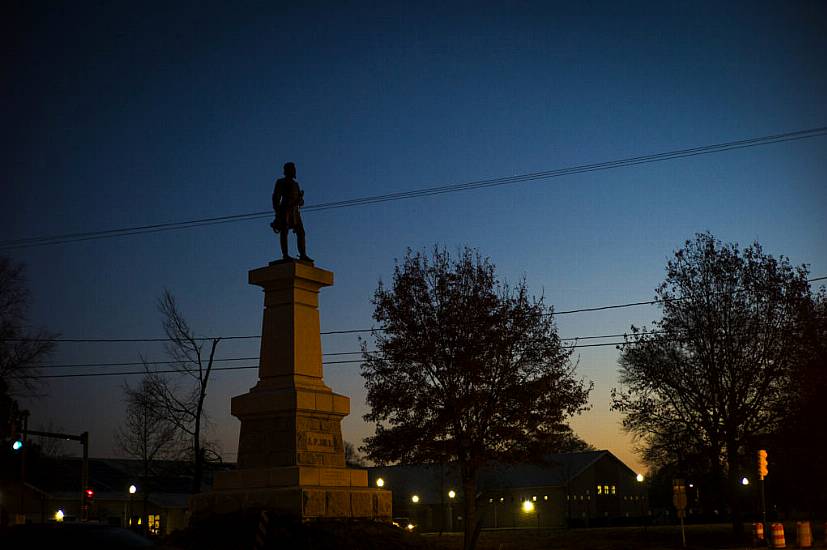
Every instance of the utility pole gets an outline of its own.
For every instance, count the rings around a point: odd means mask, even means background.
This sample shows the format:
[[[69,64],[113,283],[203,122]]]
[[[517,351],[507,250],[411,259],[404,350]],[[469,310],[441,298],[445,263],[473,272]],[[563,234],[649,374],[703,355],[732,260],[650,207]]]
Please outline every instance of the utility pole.
[[[23,451],[25,452],[27,436],[30,435],[67,440],[79,441],[83,446],[82,456],[81,487],[80,494],[81,516],[84,521],[88,519],[88,509],[85,498],[85,492],[88,487],[88,446],[89,436],[87,431],[79,435],[31,430],[27,430],[27,416],[24,416],[24,423],[23,436],[24,446]],[[24,453],[23,458],[24,465],[22,471],[25,476],[25,455]]]

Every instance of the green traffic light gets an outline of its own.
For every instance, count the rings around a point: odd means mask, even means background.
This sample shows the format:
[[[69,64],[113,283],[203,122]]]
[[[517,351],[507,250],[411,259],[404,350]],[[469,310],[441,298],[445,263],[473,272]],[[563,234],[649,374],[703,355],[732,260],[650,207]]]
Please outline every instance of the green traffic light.
[[[13,450],[16,451],[22,448],[23,446],[23,444],[21,440],[17,440],[13,442],[12,447]]]

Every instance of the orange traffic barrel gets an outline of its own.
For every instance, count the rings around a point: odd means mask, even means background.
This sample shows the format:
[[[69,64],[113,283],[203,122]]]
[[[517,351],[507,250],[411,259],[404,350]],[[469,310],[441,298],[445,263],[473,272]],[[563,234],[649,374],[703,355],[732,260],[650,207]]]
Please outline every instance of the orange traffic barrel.
[[[761,523],[752,523],[752,532],[753,544],[757,545],[764,542],[765,538],[764,537],[764,525]]]
[[[813,541],[811,528],[809,520],[802,522],[796,522],[796,536],[797,546],[800,548],[811,548],[813,545]]]
[[[786,548],[785,538],[784,533],[784,528],[782,523],[773,523],[771,526],[771,540],[773,548]]]

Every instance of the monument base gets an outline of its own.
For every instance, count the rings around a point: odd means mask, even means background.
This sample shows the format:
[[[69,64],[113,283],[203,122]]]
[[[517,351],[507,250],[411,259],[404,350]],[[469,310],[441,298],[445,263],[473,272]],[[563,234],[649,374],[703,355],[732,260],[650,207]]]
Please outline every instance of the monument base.
[[[248,393],[232,398],[231,413],[241,421],[238,452],[237,470],[216,473],[212,492],[193,495],[190,499],[191,518],[195,521],[202,521],[213,516],[263,510],[298,519],[326,518],[350,518],[390,520],[392,513],[392,496],[391,491],[368,487],[367,470],[346,468],[341,420],[350,413],[349,397],[335,393],[324,383],[318,302],[319,289],[333,284],[333,273],[316,267],[311,262],[273,261],[270,266],[251,270],[248,275],[249,282],[264,289],[264,308],[258,382]]]
[[[299,486],[293,487],[248,488],[218,490],[191,496],[189,504],[192,520],[197,522],[217,515],[264,510],[268,512],[304,520],[322,518],[354,518],[390,521],[392,507],[390,491],[365,487],[349,487]]]

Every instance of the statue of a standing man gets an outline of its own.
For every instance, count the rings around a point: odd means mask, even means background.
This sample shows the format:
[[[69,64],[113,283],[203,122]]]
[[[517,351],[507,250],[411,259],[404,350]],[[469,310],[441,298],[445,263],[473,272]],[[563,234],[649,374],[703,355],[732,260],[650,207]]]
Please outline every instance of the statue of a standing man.
[[[297,236],[297,243],[300,260],[311,262],[314,261],[306,253],[305,232],[300,213],[300,208],[304,203],[303,192],[295,178],[296,174],[296,168],[294,163],[288,161],[283,168],[285,178],[277,179],[272,197],[272,202],[276,217],[271,226],[275,232],[280,233],[280,243],[283,260],[291,259],[288,253],[288,231],[292,229]]]

